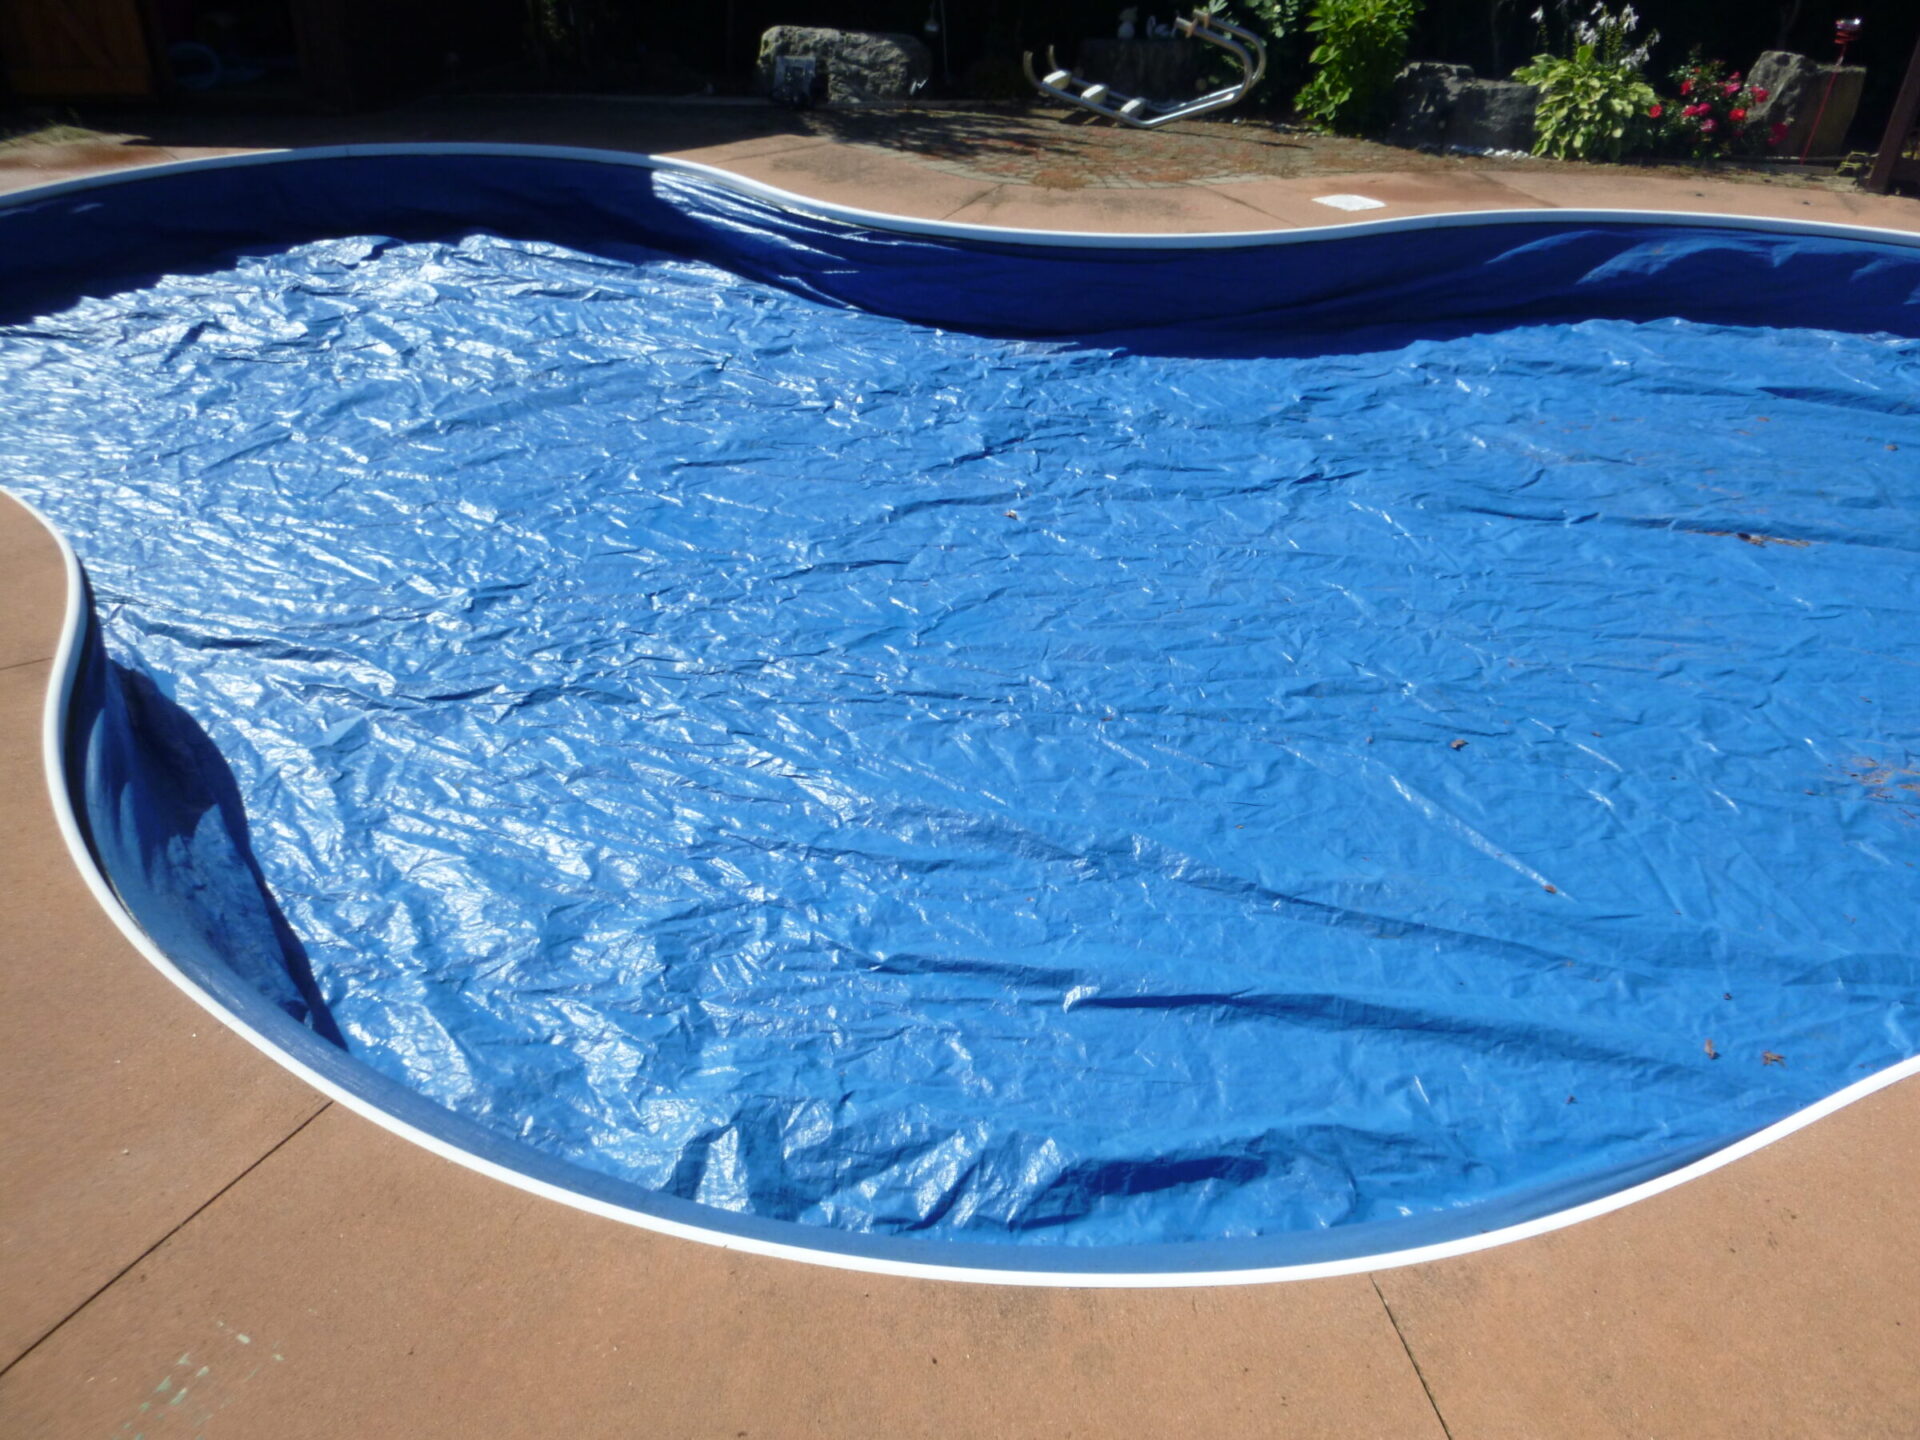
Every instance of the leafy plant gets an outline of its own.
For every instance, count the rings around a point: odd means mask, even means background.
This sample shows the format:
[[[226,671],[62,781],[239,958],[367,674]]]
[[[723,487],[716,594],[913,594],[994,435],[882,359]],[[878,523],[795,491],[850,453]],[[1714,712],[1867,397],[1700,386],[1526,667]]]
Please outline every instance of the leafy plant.
[[[1539,92],[1534,153],[1566,159],[1618,160],[1631,150],[1646,148],[1652,141],[1662,108],[1643,71],[1657,32],[1636,46],[1632,40],[1640,20],[1630,3],[1617,14],[1599,2],[1584,19],[1572,20],[1564,0],[1557,8],[1565,31],[1564,54],[1544,48],[1530,64],[1514,71],[1514,79],[1534,85]],[[1533,12],[1544,47],[1552,45],[1545,8]]]
[[[1384,122],[1393,81],[1404,60],[1409,34],[1423,0],[1316,0],[1306,29],[1320,38],[1309,59],[1315,73],[1295,98],[1296,107],[1310,123],[1344,133],[1359,133]]]
[[[1210,13],[1221,14],[1259,33],[1267,40],[1270,55],[1277,49],[1284,48],[1304,32],[1309,0],[1207,0],[1206,8]]]
[[[592,75],[614,48],[613,31],[618,17],[612,0],[523,0],[524,36],[543,82],[549,79],[557,67]]]
[[[1254,22],[1250,28],[1254,28],[1276,39],[1297,33],[1302,27],[1302,19],[1307,10],[1308,0],[1239,0]],[[1230,8],[1226,0],[1213,0],[1207,8],[1216,13]]]
[[[1270,109],[1295,91],[1305,77],[1304,52],[1301,42],[1309,0],[1205,0],[1202,9],[1256,32],[1266,42],[1267,72],[1248,97],[1251,105]],[[1219,52],[1208,49],[1204,73],[1209,87],[1237,82],[1242,74],[1238,65]]]
[[[1664,137],[1670,150],[1699,160],[1738,153],[1754,153],[1779,146],[1789,127],[1776,122],[1767,133],[1748,119],[1753,108],[1768,99],[1769,91],[1742,83],[1740,73],[1729,74],[1723,62],[1702,62],[1696,55],[1671,75],[1679,97],[1654,105],[1651,115],[1664,121]]]

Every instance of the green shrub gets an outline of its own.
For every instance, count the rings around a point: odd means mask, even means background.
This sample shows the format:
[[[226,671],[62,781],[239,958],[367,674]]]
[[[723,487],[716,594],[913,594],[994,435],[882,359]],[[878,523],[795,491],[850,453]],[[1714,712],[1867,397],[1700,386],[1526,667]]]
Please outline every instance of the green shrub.
[[[1315,125],[1345,133],[1359,133],[1385,123],[1394,78],[1404,61],[1409,33],[1421,7],[1421,0],[1316,0],[1307,29],[1320,38],[1309,59],[1315,72],[1294,102],[1304,118]]]
[[[1534,153],[1565,159],[1619,160],[1628,152],[1650,146],[1660,110],[1655,93],[1642,72],[1657,33],[1636,47],[1631,41],[1639,20],[1630,4],[1617,14],[1597,3],[1587,19],[1569,24],[1570,53],[1541,53],[1513,76],[1539,89]],[[1534,12],[1547,40],[1545,10]]]
[[[1220,15],[1261,35],[1267,42],[1270,56],[1275,46],[1300,33],[1309,0],[1204,0],[1200,7],[1209,14]]]
[[[1292,96],[1306,78],[1306,54],[1302,43],[1309,0],[1208,0],[1204,7],[1260,34],[1266,42],[1268,71],[1249,98],[1252,104],[1263,109],[1273,109]],[[1217,83],[1229,83],[1239,78],[1239,68],[1221,56]]]

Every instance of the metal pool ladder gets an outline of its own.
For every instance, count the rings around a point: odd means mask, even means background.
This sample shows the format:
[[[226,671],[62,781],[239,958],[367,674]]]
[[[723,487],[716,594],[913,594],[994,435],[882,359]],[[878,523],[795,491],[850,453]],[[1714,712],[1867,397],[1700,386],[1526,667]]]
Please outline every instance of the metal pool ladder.
[[[1198,8],[1190,18],[1176,20],[1173,25],[1182,35],[1216,46],[1231,55],[1241,66],[1242,78],[1232,85],[1183,101],[1164,104],[1143,98],[1126,96],[1099,82],[1090,82],[1058,64],[1053,47],[1047,47],[1048,73],[1043,77],[1035,73],[1033,52],[1025,52],[1023,62],[1027,76],[1041,93],[1137,128],[1151,129],[1164,124],[1226,108],[1240,101],[1263,77],[1267,63],[1264,43],[1257,34]]]

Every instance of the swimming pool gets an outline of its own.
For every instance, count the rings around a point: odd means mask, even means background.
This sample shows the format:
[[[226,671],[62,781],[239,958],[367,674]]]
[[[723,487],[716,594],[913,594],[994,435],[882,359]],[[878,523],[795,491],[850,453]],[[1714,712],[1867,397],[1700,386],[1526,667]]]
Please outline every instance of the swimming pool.
[[[1552,1221],[1718,1154],[1913,1057],[1912,452],[1919,259],[1907,237],[1674,217],[1504,216],[1181,243],[997,236],[821,212],[683,167],[564,155],[380,153],[203,167],[38,196],[6,209],[3,474],[75,544],[93,590],[63,760],[93,852],[149,944],[213,1005],[336,1093],[451,1154],[630,1219],[839,1261],[1033,1277],[1234,1277],[1352,1263]]]

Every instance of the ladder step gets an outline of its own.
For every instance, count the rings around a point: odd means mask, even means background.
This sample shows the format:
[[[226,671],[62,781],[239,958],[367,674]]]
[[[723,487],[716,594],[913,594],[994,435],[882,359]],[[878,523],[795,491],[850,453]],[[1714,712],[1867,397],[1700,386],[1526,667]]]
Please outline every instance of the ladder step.
[[[1047,52],[1048,70],[1043,80],[1036,76],[1031,51],[1023,57],[1024,72],[1042,92],[1137,128],[1151,129],[1176,120],[1215,111],[1241,100],[1266,71],[1266,47],[1258,35],[1205,10],[1195,10],[1192,16],[1175,21],[1174,32],[1223,51],[1238,64],[1243,76],[1238,83],[1176,103],[1163,103],[1114,91],[1108,84],[1090,81],[1061,66],[1051,47]],[[2,10],[8,0],[0,0]]]

